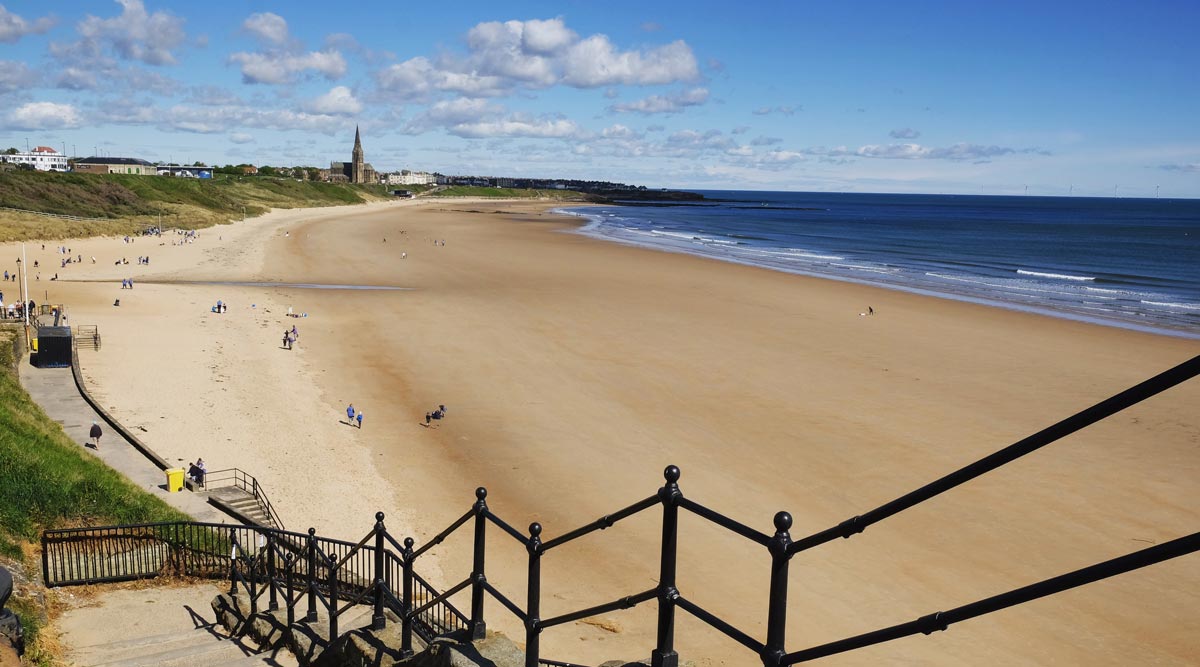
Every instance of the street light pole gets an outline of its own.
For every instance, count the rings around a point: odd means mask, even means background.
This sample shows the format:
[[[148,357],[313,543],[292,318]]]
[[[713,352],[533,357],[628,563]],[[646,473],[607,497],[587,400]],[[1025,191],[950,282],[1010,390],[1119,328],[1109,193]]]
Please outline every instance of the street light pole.
[[[24,324],[27,342],[29,339],[28,333],[29,323],[28,289],[27,280],[27,263],[26,246],[22,242],[22,259],[21,263],[22,275],[22,308],[24,315]]]

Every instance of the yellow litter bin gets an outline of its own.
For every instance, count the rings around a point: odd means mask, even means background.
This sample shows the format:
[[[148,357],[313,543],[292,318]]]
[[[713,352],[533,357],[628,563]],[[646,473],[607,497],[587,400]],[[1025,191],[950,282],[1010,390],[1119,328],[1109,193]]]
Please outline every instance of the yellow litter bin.
[[[173,469],[166,469],[165,471],[167,478],[167,487],[168,491],[173,493],[182,490],[184,483],[184,479],[185,471],[181,468],[177,468]]]

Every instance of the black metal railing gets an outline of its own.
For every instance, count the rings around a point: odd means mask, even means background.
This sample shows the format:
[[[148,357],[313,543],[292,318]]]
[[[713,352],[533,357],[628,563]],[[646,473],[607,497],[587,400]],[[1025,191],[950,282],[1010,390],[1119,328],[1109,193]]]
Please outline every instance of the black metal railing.
[[[402,652],[411,655],[413,633],[426,641],[447,631],[462,629],[475,639],[485,636],[484,601],[488,595],[524,624],[526,667],[575,665],[540,658],[540,634],[548,628],[656,600],[658,632],[650,663],[655,667],[678,667],[679,659],[674,644],[676,610],[684,611],[750,650],[768,667],[791,665],[920,633],[929,634],[959,622],[1200,550],[1200,532],[945,611],[928,614],[909,622],[791,652],[785,649],[789,562],[794,555],[838,538],[849,538],[872,525],[1056,441],[1200,374],[1200,355],[1032,435],[881,506],[797,540],[791,539],[792,517],[786,511],[774,514],[774,534],[763,533],[685,497],[679,486],[680,469],[669,465],[664,472],[665,483],[654,495],[552,539],[542,540],[542,526],[535,521],[524,534],[490,511],[485,488],[478,488],[471,508],[419,549],[409,537],[400,546],[385,530],[382,513],[377,513],[375,528],[356,544],[316,537],[312,529],[307,535],[263,528],[228,528],[230,587],[248,589],[255,612],[258,597],[267,591],[274,610],[282,587],[291,623],[293,607],[307,599],[307,620],[316,621],[318,602],[326,608],[331,639],[339,635],[338,617],[355,604],[372,601],[374,628],[386,625],[385,607],[402,619]],[[540,611],[542,558],[549,551],[658,506],[662,508],[658,585],[599,605],[544,619]],[[676,586],[679,513],[681,509],[764,547],[771,560],[766,637],[760,640],[689,599]],[[193,535],[180,557],[156,555],[146,526],[47,532],[43,535],[43,572],[48,585],[59,583],[61,563],[76,559],[97,561],[65,568],[72,577],[99,576],[102,582],[113,561],[128,567],[127,579],[168,559],[176,568],[210,570],[213,565],[205,550],[194,545],[210,545],[212,538]],[[414,574],[415,561],[469,523],[474,534],[471,573],[441,594]],[[526,599],[523,607],[489,582],[486,572],[488,524],[524,547],[528,555]],[[470,590],[470,612],[464,615],[447,602],[452,596]],[[96,532],[101,548],[80,536]],[[133,554],[140,549],[151,555],[116,555],[120,549]],[[184,524],[211,530],[215,524]],[[397,596],[396,580],[403,583]]]
[[[255,501],[260,511],[266,519],[268,527],[283,530],[285,527],[267,496],[265,490],[255,477],[237,468],[230,468],[206,473],[203,477],[203,487],[210,492],[216,489],[226,487],[234,487],[250,495]]]

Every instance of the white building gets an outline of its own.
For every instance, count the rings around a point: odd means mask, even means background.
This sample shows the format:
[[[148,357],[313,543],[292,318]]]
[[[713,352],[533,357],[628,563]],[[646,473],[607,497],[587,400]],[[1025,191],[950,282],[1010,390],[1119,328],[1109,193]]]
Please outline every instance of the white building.
[[[436,176],[426,172],[414,172],[407,170],[402,170],[399,174],[394,173],[386,175],[386,185],[436,185]]]
[[[52,148],[44,146],[38,146],[31,151],[9,155],[0,155],[0,161],[13,164],[28,164],[40,171],[60,171],[64,172],[68,170],[67,157]]]

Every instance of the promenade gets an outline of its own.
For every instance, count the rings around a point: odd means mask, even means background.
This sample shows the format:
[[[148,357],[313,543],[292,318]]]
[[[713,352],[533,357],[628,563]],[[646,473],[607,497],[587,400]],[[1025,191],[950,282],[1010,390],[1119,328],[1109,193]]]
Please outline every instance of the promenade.
[[[165,474],[101,417],[81,396],[73,380],[71,368],[35,368],[25,357],[19,365],[20,384],[52,420],[59,423],[70,438],[82,448],[122,474],[141,489],[157,496],[170,505],[199,521],[217,523],[238,523],[206,502],[205,496],[185,490],[175,493],[167,492]],[[99,423],[104,431],[98,451],[84,445],[91,440],[88,435],[93,421]],[[179,467],[186,467],[187,461],[178,460]]]

